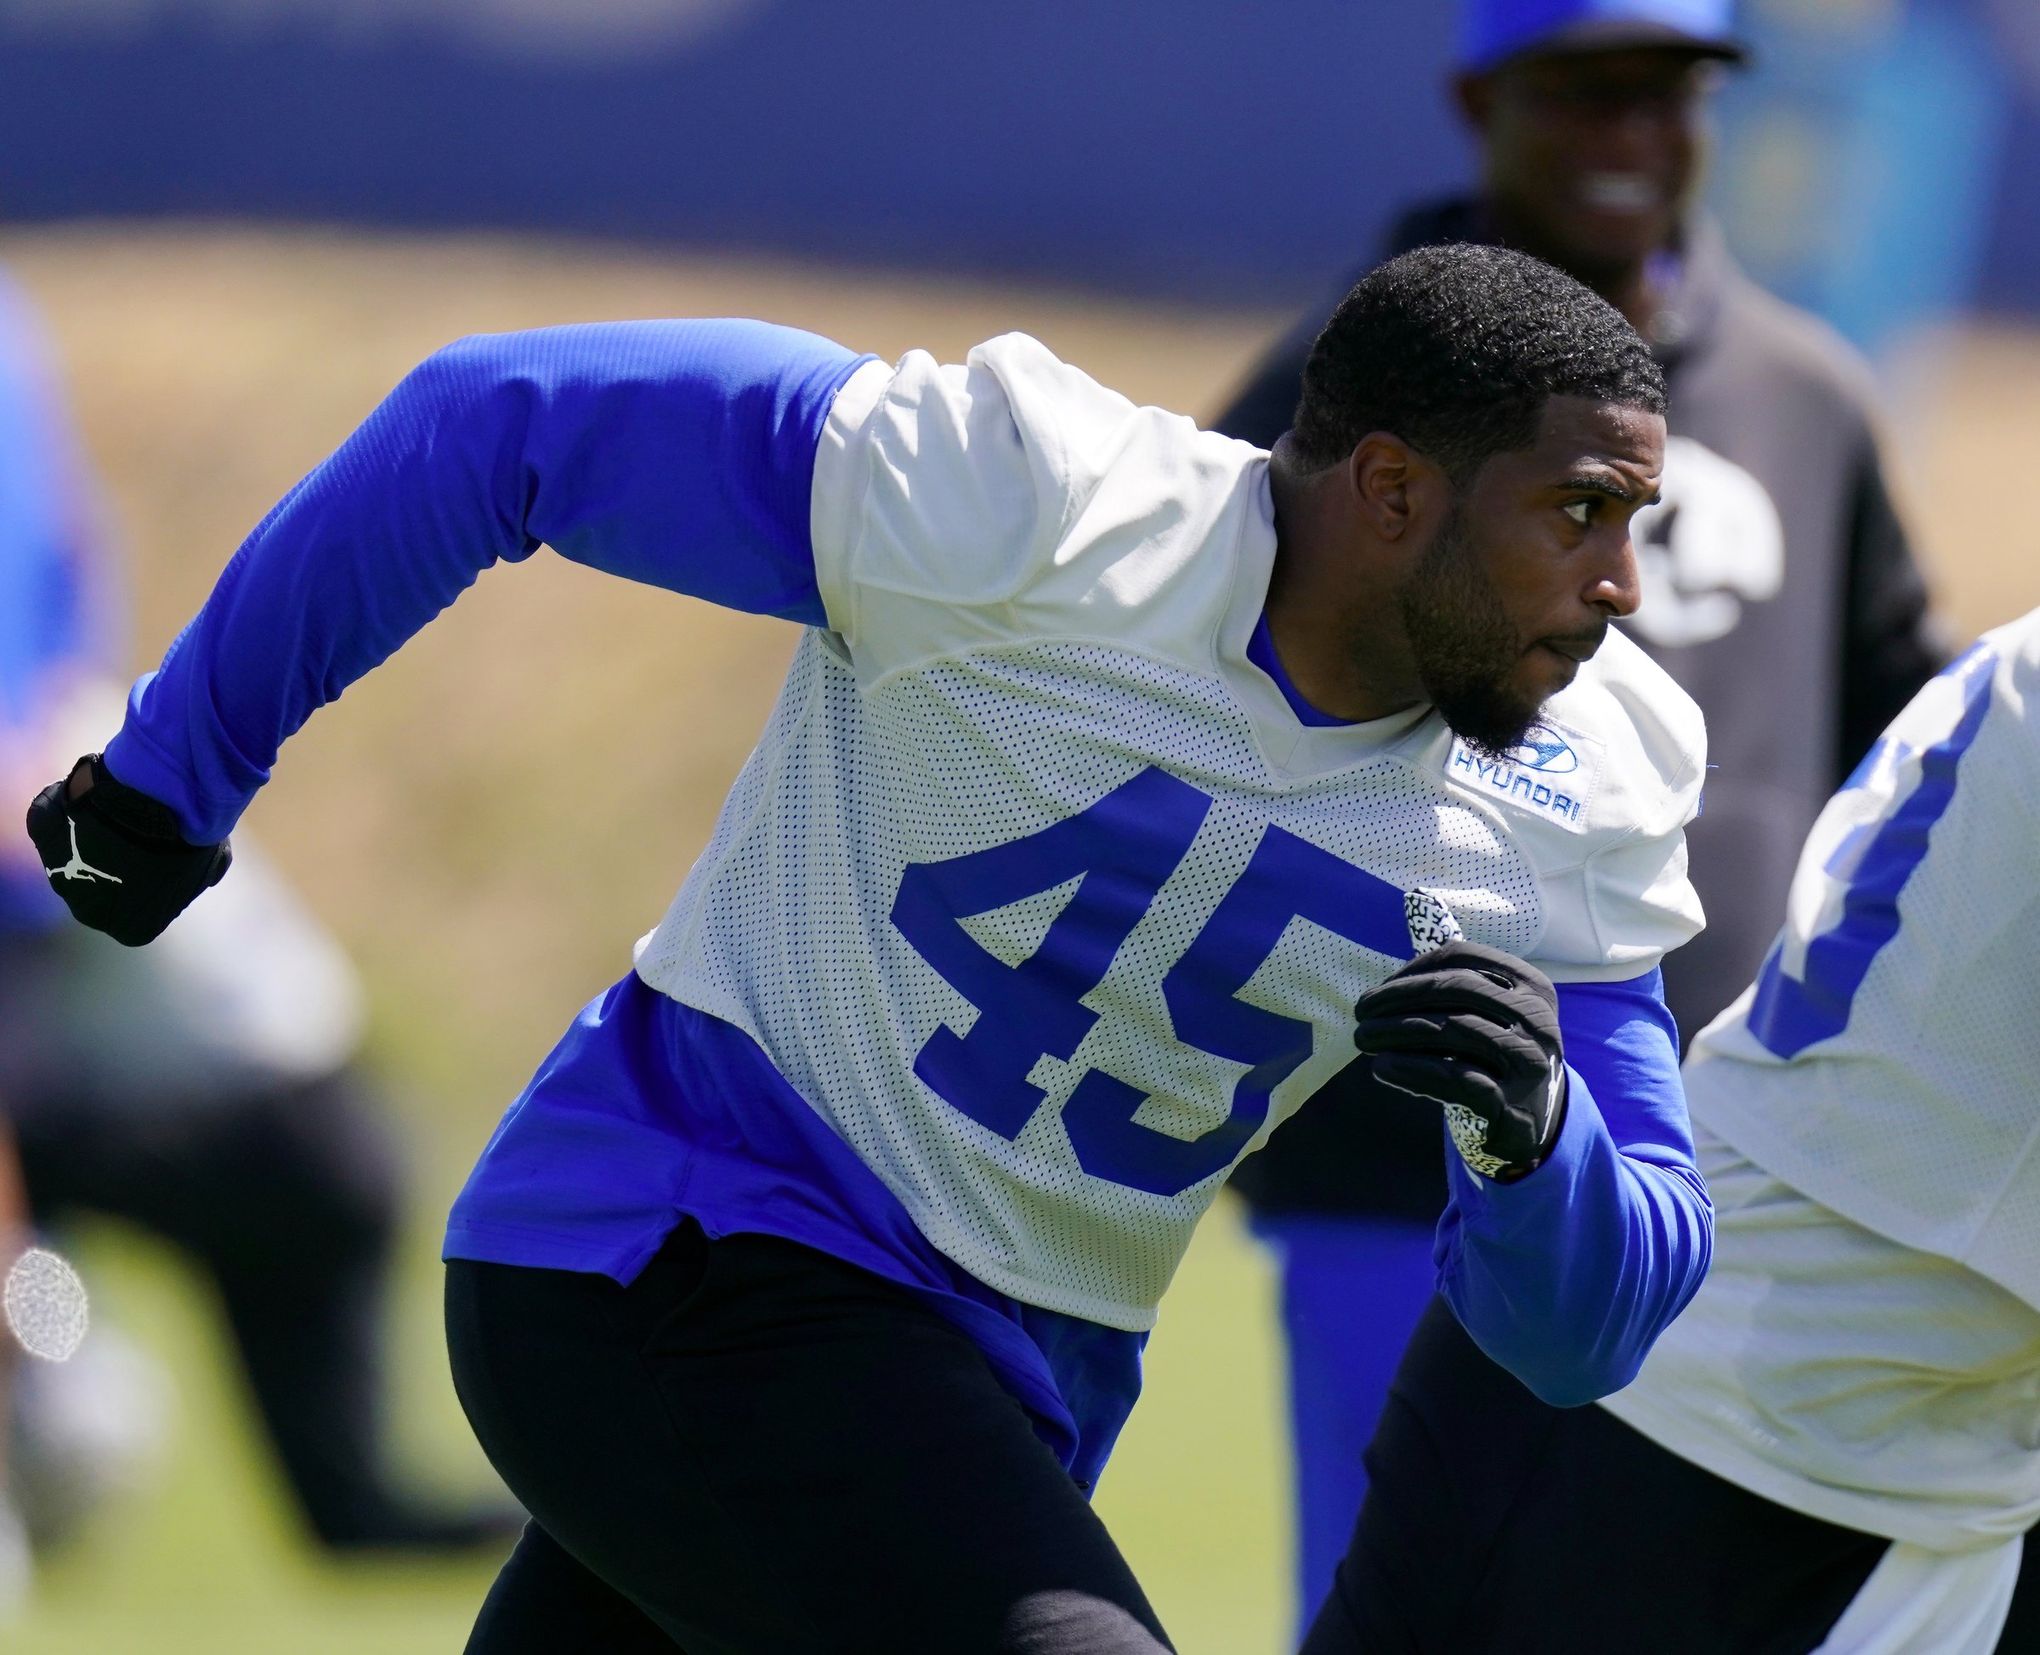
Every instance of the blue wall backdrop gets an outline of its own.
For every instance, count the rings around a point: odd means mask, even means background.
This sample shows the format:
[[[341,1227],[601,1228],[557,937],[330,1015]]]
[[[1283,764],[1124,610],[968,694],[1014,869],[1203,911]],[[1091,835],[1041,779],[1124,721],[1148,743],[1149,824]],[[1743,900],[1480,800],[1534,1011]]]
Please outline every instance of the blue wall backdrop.
[[[1371,246],[1395,204],[1464,177],[1467,151],[1442,98],[1451,34],[1449,5],[1375,0],[307,0],[0,0],[0,211],[17,220],[117,214],[222,214],[396,224],[551,228],[941,269],[1014,272],[1112,289],[1255,302],[1312,298]],[[1913,319],[1977,298],[1995,307],[2040,311],[2040,8],[2018,0],[1750,0],[1747,19],[1767,61],[1728,101],[1717,190],[1735,242],[1760,273],[1874,346]]]
[[[47,8],[1,5],[0,208],[18,219],[90,213],[230,212],[398,223],[546,226],[950,268],[1023,271],[1109,287],[1240,298],[1307,296],[1370,240],[1393,197],[1456,173],[1462,151],[1437,92],[1446,44],[1424,7],[1317,0],[1278,6],[1239,0],[1049,0],[1023,5],[947,0],[715,0],[645,8],[632,27],[517,31],[513,6],[373,7],[341,0],[185,0],[185,4],[72,0]],[[92,29],[76,13],[117,13]]]

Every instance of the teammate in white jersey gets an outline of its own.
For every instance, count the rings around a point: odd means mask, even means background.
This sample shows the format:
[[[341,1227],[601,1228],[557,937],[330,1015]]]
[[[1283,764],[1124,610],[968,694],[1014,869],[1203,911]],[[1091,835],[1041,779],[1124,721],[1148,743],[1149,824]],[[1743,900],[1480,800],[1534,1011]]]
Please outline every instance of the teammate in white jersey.
[[[140,943],[226,868],[225,835],[298,723],[405,640],[490,562],[537,549],[807,626],[784,692],[699,861],[627,976],[586,1009],[506,1116],[455,1208],[446,1245],[454,1377],[483,1446],[535,1518],[478,1621],[473,1650],[1153,1652],[1163,1631],[1084,1499],[1137,1392],[1141,1343],[1193,1227],[1234,1164],[1360,1047],[1380,1083],[1437,1099],[1459,1154],[1438,1245],[1440,1288],[1485,1347],[1553,1400],[1581,1402],[1623,1383],[1704,1272],[1710,1234],[1655,965],[1699,926],[1682,850],[1704,763],[1692,705],[1607,623],[1637,603],[1629,515],[1655,495],[1664,439],[1658,369],[1620,315],[1568,278],[1520,255],[1467,247],[1420,252],[1367,278],[1329,326],[1305,380],[1296,434],[1272,457],[1115,395],[1018,335],[990,341],[950,368],[914,353],[893,366],[760,323],[629,324],[467,342],[428,361],[259,527],[107,747],[37,799],[30,830],[75,914]]]
[[[2040,980],[2032,951],[2040,893],[2040,610],[1987,635],[1918,693],[1827,806],[1805,844],[1781,933],[1756,982],[1698,1038],[1685,1072],[1701,1162],[1718,1209],[1713,1273],[1631,1384],[1597,1408],[1564,1415],[1531,1399],[1434,1314],[1407,1362],[1369,1460],[1380,1475],[1310,1652],[1486,1649],[1504,1622],[1491,1607],[1534,1587],[1549,1610],[1511,1650],[1952,1655],[2040,1649],[2040,1599],[2019,1581],[2022,1537],[2040,1515]],[[1502,1424],[1514,1448],[1507,1455],[1459,1453],[1452,1437]],[[1449,1580],[1413,1562],[1449,1533],[1459,1551]]]

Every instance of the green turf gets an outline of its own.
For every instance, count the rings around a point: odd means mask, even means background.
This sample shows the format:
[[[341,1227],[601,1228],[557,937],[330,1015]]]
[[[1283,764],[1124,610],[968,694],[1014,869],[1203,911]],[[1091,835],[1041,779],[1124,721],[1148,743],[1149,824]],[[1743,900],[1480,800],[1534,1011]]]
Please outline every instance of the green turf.
[[[180,1391],[174,1441],[157,1490],[104,1517],[77,1546],[44,1570],[28,1621],[0,1631],[7,1655],[405,1655],[458,1651],[494,1566],[488,1559],[450,1565],[322,1562],[302,1538],[246,1417],[207,1299],[170,1255],[121,1231],[101,1229],[78,1238],[79,1261],[93,1281],[97,1304],[174,1370]],[[1127,1551],[1184,1655],[1256,1655],[1282,1647],[1282,1511],[1268,1286],[1262,1261],[1224,1206],[1207,1223],[1170,1297],[1150,1354],[1147,1394],[1100,1489],[1099,1508]],[[399,1438],[424,1475],[440,1486],[478,1485],[486,1474],[451,1395],[435,1325],[437,1280],[432,1228],[422,1216],[405,1258],[396,1332]]]
[[[1292,1647],[1288,1634],[1288,1484],[1279,1405],[1273,1279],[1264,1256],[1245,1235],[1234,1204],[1226,1200],[1206,1219],[1164,1304],[1162,1321],[1149,1347],[1146,1391],[1099,1490],[1097,1504],[1153,1599],[1181,1655],[1257,1655]]]

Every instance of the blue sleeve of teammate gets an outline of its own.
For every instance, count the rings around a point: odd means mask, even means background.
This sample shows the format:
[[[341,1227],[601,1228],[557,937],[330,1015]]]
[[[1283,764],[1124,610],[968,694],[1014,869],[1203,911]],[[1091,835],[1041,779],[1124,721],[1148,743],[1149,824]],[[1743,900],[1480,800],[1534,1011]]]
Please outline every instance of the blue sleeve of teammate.
[[[7,505],[0,523],[0,735],[22,729],[49,712],[51,685],[104,666],[110,654],[103,617],[92,612],[108,606],[92,563],[99,550],[89,533],[82,462],[75,451],[68,415],[54,383],[36,316],[9,280],[0,276],[0,497]]]
[[[1679,1072],[1676,1032],[1655,971],[1629,982],[1560,984],[1560,1019],[1570,1071],[1567,1116],[1553,1154],[1538,1170],[1512,1185],[1483,1181],[1448,1151],[1450,1200],[1437,1236],[1441,1289],[1474,1341],[1549,1404],[1581,1405],[1621,1388],[1634,1377],[1657,1337],[1691,1298],[1705,1275],[1712,1249],[1712,1208],[1696,1165]]]
[[[166,802],[195,843],[222,839],[268,776],[280,746],[314,711],[391,654],[497,560],[522,560],[543,542],[576,562],[741,609],[824,625],[809,533],[811,478],[819,434],[836,391],[864,359],[811,334],[751,321],[672,321],[576,326],[466,340],[438,353],[412,372],[340,448],[285,496],[236,553],[204,608],[130,697],[128,716],[105,756],[114,776]]]
[[[0,273],[0,500],[6,504],[0,519],[0,777],[12,791],[48,763],[49,724],[80,684],[108,669],[114,657],[114,603],[88,492],[86,473],[33,307],[8,278]],[[25,840],[17,834],[0,851],[0,935],[45,930],[64,916]]]

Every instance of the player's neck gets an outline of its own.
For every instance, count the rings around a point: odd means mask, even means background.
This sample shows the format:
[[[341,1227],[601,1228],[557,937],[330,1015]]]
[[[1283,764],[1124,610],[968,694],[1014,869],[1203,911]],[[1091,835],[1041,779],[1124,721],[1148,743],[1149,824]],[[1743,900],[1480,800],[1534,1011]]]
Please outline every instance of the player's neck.
[[[1353,542],[1350,514],[1339,509],[1337,472],[1303,473],[1289,461],[1286,442],[1278,444],[1269,470],[1275,512],[1277,547],[1264,609],[1274,650],[1294,690],[1313,708],[1337,720],[1360,722],[1391,716],[1423,699],[1386,579],[1375,577],[1368,548]],[[1355,599],[1370,584],[1375,588],[1365,603]]]

